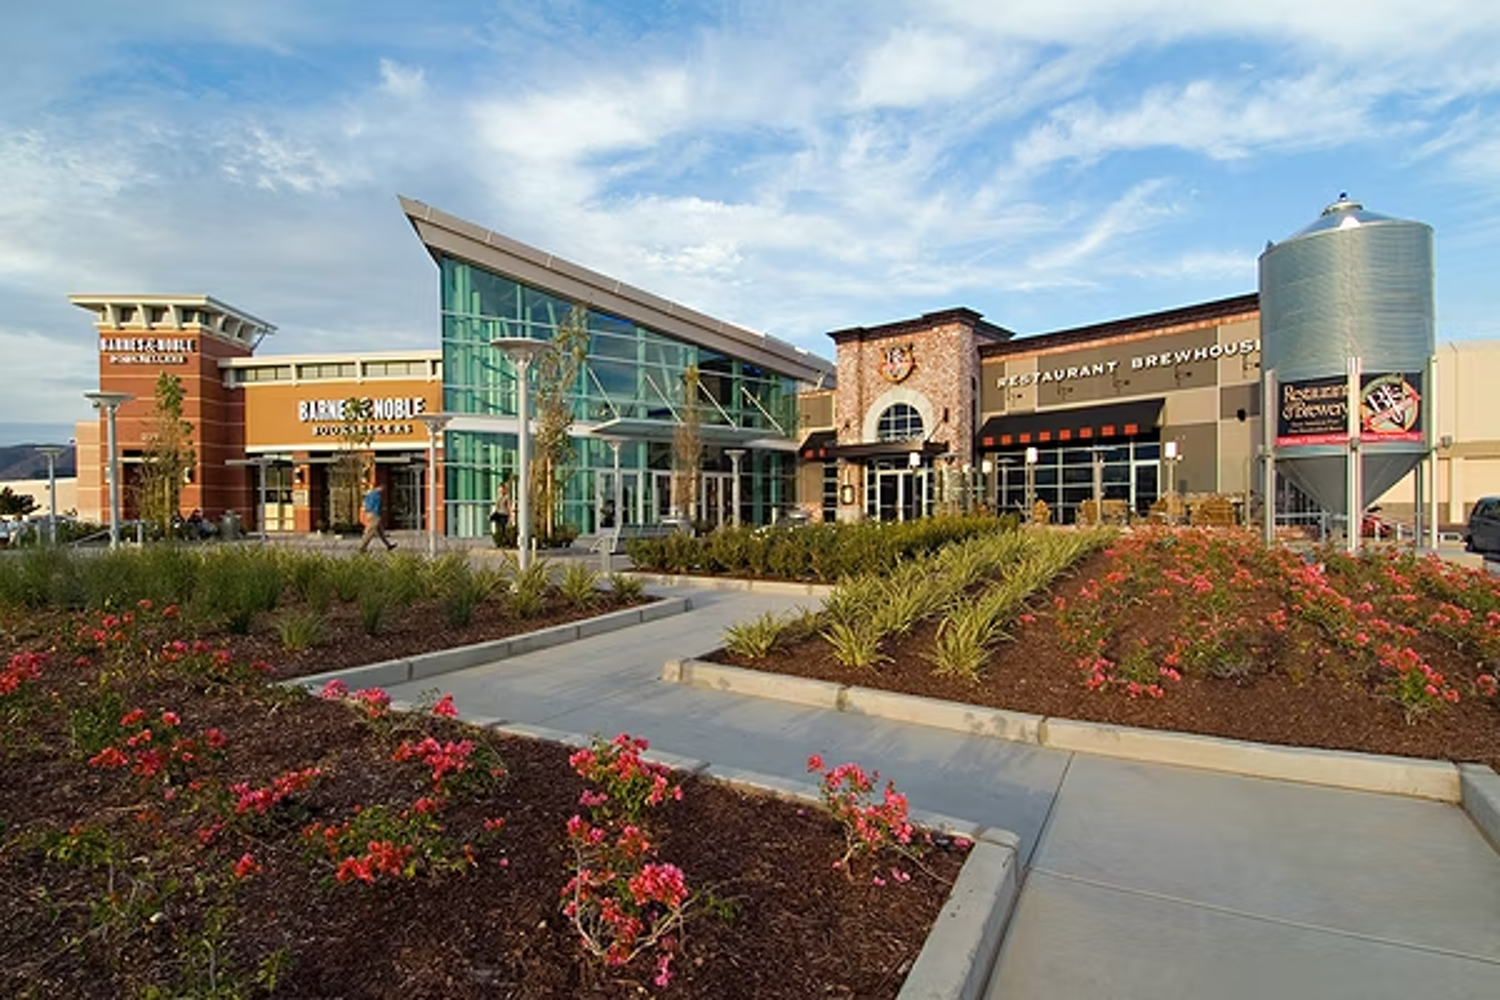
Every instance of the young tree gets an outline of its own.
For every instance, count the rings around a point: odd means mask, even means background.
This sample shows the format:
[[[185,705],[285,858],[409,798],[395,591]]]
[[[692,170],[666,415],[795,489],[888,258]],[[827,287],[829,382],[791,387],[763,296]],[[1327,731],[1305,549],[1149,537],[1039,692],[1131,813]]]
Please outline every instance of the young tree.
[[[180,515],[181,490],[197,459],[192,439],[194,427],[182,416],[185,393],[181,378],[163,371],[155,384],[153,410],[148,420],[137,492],[137,507],[143,518],[160,525],[164,532],[169,531],[174,518]]]
[[[552,343],[553,349],[539,356],[534,363],[536,391],[535,444],[536,460],[532,467],[530,488],[533,508],[538,512],[542,537],[556,537],[568,470],[576,456],[568,430],[573,418],[571,395],[585,359],[589,341],[586,308],[574,304],[557,328]]]
[[[701,428],[702,418],[700,402],[700,377],[697,365],[690,365],[685,369],[683,377],[683,402],[673,440],[673,465],[671,506],[675,512],[693,521],[697,519],[697,503],[700,491],[702,440]]]
[[[362,496],[373,468],[373,458],[369,451],[374,435],[372,402],[366,398],[351,397],[343,401],[338,437],[338,453],[331,468],[329,520],[332,526],[351,526],[359,523]]]
[[[37,503],[31,495],[14,493],[9,486],[0,487],[0,516],[19,517],[28,515],[37,509]]]

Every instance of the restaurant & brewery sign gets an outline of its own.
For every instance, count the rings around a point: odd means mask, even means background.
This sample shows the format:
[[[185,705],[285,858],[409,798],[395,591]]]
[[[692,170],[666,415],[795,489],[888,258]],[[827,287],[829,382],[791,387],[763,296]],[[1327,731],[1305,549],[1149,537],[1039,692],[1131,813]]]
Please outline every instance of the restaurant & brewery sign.
[[[1276,443],[1278,447],[1310,445],[1348,444],[1348,379],[1343,376],[1330,377],[1282,382],[1278,386],[1277,432]],[[1421,442],[1424,438],[1421,422],[1422,373],[1368,373],[1361,375],[1359,436],[1361,440]]]

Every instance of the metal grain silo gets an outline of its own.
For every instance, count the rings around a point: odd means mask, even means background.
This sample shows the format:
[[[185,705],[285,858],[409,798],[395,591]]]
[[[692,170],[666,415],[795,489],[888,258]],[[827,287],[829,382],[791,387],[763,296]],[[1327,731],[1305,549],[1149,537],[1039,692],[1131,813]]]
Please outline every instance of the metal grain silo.
[[[1348,394],[1333,384],[1342,378],[1347,386],[1348,358],[1359,358],[1363,375],[1362,400],[1366,413],[1394,399],[1410,412],[1373,424],[1367,419],[1361,434],[1362,496],[1368,504],[1406,476],[1426,452],[1425,432],[1428,386],[1423,382],[1434,347],[1433,232],[1426,224],[1380,216],[1342,195],[1316,221],[1279,244],[1268,244],[1259,265],[1263,369],[1274,370],[1278,386],[1278,418],[1277,467],[1328,511],[1342,515],[1347,507],[1346,480],[1347,433],[1320,433],[1315,418],[1320,412],[1331,418],[1334,396]],[[1296,415],[1309,416],[1304,423],[1287,419]]]

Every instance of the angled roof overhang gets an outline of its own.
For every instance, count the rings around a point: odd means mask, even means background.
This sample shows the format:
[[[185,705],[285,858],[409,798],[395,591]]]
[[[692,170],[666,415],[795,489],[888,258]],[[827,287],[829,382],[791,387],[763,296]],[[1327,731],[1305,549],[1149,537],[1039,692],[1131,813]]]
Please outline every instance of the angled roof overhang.
[[[435,259],[446,254],[585,306],[626,318],[658,332],[744,360],[807,383],[830,379],[835,371],[832,363],[783,341],[711,317],[567,261],[516,240],[448,214],[413,199],[400,197],[401,207],[421,240]]]

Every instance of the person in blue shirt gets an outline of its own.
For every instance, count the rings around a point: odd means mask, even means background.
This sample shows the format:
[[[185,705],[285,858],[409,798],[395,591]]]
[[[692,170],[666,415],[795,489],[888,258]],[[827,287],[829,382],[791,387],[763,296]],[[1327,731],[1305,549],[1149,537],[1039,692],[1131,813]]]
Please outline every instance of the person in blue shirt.
[[[389,552],[397,545],[387,537],[382,527],[383,497],[382,487],[376,483],[364,495],[362,503],[365,525],[359,552],[366,552],[371,541],[377,536]]]

